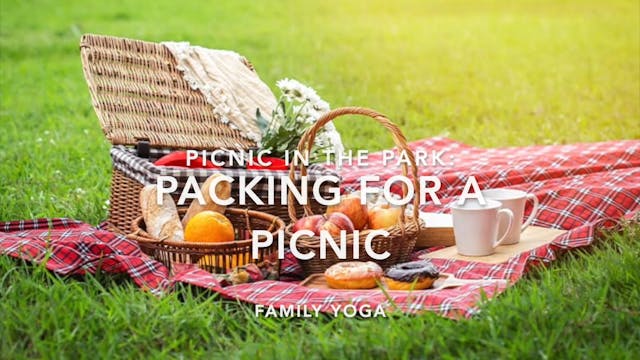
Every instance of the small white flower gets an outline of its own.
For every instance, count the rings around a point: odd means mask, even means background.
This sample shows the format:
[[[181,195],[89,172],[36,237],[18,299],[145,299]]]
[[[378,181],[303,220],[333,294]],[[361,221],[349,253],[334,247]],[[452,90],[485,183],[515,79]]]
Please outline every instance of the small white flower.
[[[301,105],[295,105],[293,108],[294,112],[298,117],[297,121],[302,121],[311,123],[316,121],[319,118],[320,114],[312,107],[310,103],[306,102]]]
[[[342,142],[341,137],[335,126],[332,122],[328,122],[328,123],[324,125],[324,128],[322,133],[325,137],[330,145],[333,149],[334,153],[339,154],[343,154],[345,149]]]
[[[312,106],[313,106],[314,110],[319,111],[317,112],[323,113],[327,112],[331,109],[330,108],[329,104],[325,101],[321,99],[318,99],[318,100],[314,102]]]
[[[329,132],[337,132],[337,130],[333,122],[329,122],[324,125],[325,130]]]
[[[285,78],[276,82],[276,86],[283,92],[288,92],[294,87],[295,87],[298,82],[294,80],[291,80],[287,78]]]
[[[293,112],[294,114],[298,114],[298,116],[304,116],[305,112],[305,105],[307,104],[302,104],[304,105],[294,105],[293,108]]]
[[[304,98],[304,100],[308,101],[310,104],[314,104],[320,101],[322,101],[315,91],[311,88],[307,87],[303,87],[301,90]]]
[[[308,101],[314,103],[320,99],[313,89],[306,86],[296,80],[286,78],[278,81],[275,85],[280,89],[282,93],[289,101],[294,100],[302,103],[303,102]]]
[[[294,101],[300,102],[304,102],[306,99],[305,95],[301,89],[292,89],[290,93],[290,95]]]
[[[330,145],[331,144],[326,132],[320,132],[316,137],[314,141],[317,146],[321,148],[323,148]]]
[[[294,100],[289,90],[285,90],[287,91],[282,91],[282,95],[287,102],[292,102]]]
[[[340,134],[336,131],[328,131],[328,136],[332,145],[333,145],[333,149],[335,154],[343,154],[345,150],[343,143],[342,143]]]
[[[272,120],[263,137],[263,143],[277,143],[288,139],[278,139],[285,133],[278,130],[281,126],[286,126],[289,132],[292,128],[295,133],[294,136],[299,137],[323,115],[330,110],[330,105],[319,97],[315,90],[302,84],[295,80],[286,78],[279,80],[276,84],[282,94],[280,98],[280,103],[272,113]],[[322,149],[333,148],[336,153],[344,153],[344,148],[340,136],[335,127],[332,123],[329,123],[319,131],[315,142],[316,148]],[[284,104],[285,109],[282,108]]]
[[[296,85],[294,80],[290,80],[286,78],[278,81],[277,81],[276,85],[280,90],[282,94],[283,94],[287,101],[291,101],[293,100],[293,96],[292,95],[293,89]]]

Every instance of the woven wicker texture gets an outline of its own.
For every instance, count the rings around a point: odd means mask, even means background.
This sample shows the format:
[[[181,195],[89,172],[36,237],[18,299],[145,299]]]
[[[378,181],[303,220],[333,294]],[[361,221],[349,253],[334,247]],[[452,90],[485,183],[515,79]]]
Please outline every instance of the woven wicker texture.
[[[390,256],[383,260],[375,260],[367,255],[364,243],[368,230],[361,231],[359,242],[359,261],[376,261],[383,269],[398,263],[407,261],[414,248],[420,228],[419,212],[419,196],[414,196],[412,216],[406,218],[404,214],[407,205],[403,205],[399,224],[385,230],[389,232],[389,237],[377,236],[371,242],[371,247],[378,254],[388,251]],[[302,137],[298,146],[298,151],[304,153],[312,148],[317,133],[324,125],[343,115],[361,115],[371,118],[379,123],[390,132],[399,151],[405,153],[411,165],[410,169],[404,162],[402,166],[402,174],[411,179],[414,189],[419,189],[417,168],[413,152],[409,148],[405,137],[399,128],[385,116],[373,110],[356,107],[346,107],[333,110],[323,115]],[[300,261],[306,275],[323,272],[332,265],[341,261],[354,259],[353,245],[355,238],[350,233],[346,237],[347,250],[346,259],[339,259],[333,251],[327,250],[325,259],[320,258],[321,239],[317,236],[302,236],[298,238],[296,245],[302,254],[313,251],[317,254],[309,260]],[[292,201],[294,197],[292,193],[288,193],[289,216],[292,222],[296,222],[298,212]],[[305,204],[304,209],[305,216],[313,215],[314,210]],[[300,162],[299,167],[300,175],[304,176],[307,172],[306,167]],[[290,178],[295,179],[295,166],[292,162],[290,169]],[[291,240],[291,224],[286,229],[287,237]],[[402,191],[405,196],[408,189],[403,182]]]
[[[82,37],[80,45],[84,75],[88,83],[93,105],[105,134],[109,141],[114,144],[132,145],[141,140],[148,140],[152,146],[179,149],[247,149],[256,145],[241,135],[241,131],[233,129],[215,117],[212,106],[207,103],[205,97],[198,91],[191,89],[176,66],[176,61],[168,49],[160,44],[129,39],[87,34]],[[245,59],[244,63],[253,70],[252,66]]]
[[[139,202],[140,192],[143,188],[142,184],[128,177],[121,171],[114,168],[113,173],[111,186],[110,203],[108,222],[122,233],[127,234],[131,232],[131,224],[136,218],[142,215]]]
[[[259,263],[265,260],[270,260],[275,264],[279,264],[277,253],[277,241],[273,242],[272,246],[258,249],[258,259],[252,259],[252,231],[257,230],[265,230],[271,232],[273,237],[277,239],[277,233],[283,230],[285,224],[280,218],[263,212],[230,208],[225,211],[225,216],[230,220],[234,227],[236,241],[221,243],[201,243],[166,241],[161,241],[150,236],[146,231],[144,220],[141,216],[135,219],[131,226],[133,233],[126,236],[130,239],[137,241],[143,252],[164,264],[171,269],[172,263],[189,263],[198,264],[210,271],[218,273],[226,273],[226,269],[249,263]],[[187,208],[181,208],[179,213],[183,216]]]

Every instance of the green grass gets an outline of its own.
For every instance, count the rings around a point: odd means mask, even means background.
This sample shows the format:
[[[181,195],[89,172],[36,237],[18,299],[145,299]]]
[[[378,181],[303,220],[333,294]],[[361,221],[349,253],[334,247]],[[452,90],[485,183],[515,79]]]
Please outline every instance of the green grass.
[[[334,106],[363,105],[382,111],[401,126],[410,140],[442,134],[478,146],[504,146],[640,138],[640,6],[637,1],[367,1],[340,2],[160,1],[0,1],[0,220],[40,217],[67,216],[95,224],[105,218],[110,176],[109,144],[104,140],[82,76],[78,47],[79,37],[84,32],[111,34],[154,41],[185,40],[208,47],[233,49],[247,56],[268,85],[283,77],[294,77],[312,86]],[[253,318],[251,309],[186,289],[159,300],[139,290],[126,280],[103,275],[82,280],[60,279],[39,267],[15,267],[15,261],[0,257],[0,357],[109,357],[116,354],[134,357],[217,355],[221,357],[405,357],[552,358],[629,357],[640,351],[638,229],[628,228],[625,234],[611,238],[591,253],[579,254],[525,280],[485,306],[480,316],[470,321],[453,322],[434,315],[368,320],[269,320]],[[336,123],[349,147],[375,150],[392,146],[391,138],[379,127],[363,119],[347,118]]]
[[[632,358],[640,349],[640,250],[632,238],[640,236],[640,227],[636,226],[625,233],[608,238],[592,253],[575,252],[549,269],[534,272],[497,299],[485,305],[481,314],[472,319],[455,322],[431,313],[413,317],[404,316],[361,320],[346,318],[290,319],[256,318],[251,307],[219,300],[207,292],[185,287],[161,300],[141,291],[129,282],[104,276],[88,276],[83,280],[61,279],[40,266],[30,267],[5,257],[0,258],[0,311],[3,327],[0,339],[0,353],[34,357],[73,358],[77,356],[111,358],[117,355],[135,358],[177,357],[268,358],[416,358],[427,357],[458,358]]]

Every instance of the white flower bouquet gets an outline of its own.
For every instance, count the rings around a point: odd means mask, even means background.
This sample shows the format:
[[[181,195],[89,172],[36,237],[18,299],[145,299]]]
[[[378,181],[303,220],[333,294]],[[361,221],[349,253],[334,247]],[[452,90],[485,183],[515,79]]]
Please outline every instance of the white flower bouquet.
[[[267,120],[258,110],[256,115],[258,125],[262,132],[262,139],[260,143],[261,150],[270,150],[271,156],[284,158],[286,153],[295,151],[302,136],[321,116],[330,110],[329,104],[320,98],[314,90],[293,79],[282,79],[276,83],[281,92],[276,108],[272,113],[271,120]],[[329,121],[318,133],[308,158],[312,162],[319,161],[327,153],[342,154],[344,150],[340,135],[333,124]]]

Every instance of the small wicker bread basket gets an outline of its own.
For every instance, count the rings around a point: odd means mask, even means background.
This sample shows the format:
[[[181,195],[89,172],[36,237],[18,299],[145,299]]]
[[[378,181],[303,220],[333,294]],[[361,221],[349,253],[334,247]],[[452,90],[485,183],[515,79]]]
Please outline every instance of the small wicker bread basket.
[[[327,249],[325,259],[321,259],[319,253],[321,241],[319,236],[300,236],[297,240],[295,245],[300,253],[315,252],[315,256],[308,260],[300,260],[301,264],[306,275],[324,272],[327,268],[336,263],[350,260],[373,261],[379,264],[383,269],[408,260],[410,255],[414,248],[420,227],[420,220],[418,215],[419,197],[415,195],[413,203],[413,216],[405,216],[406,205],[403,205],[399,223],[385,230],[389,232],[389,236],[385,237],[378,236],[373,239],[371,243],[372,250],[379,254],[389,252],[390,256],[383,260],[376,260],[370,257],[365,250],[364,240],[369,230],[361,231],[359,239],[359,259],[354,259],[353,248],[354,238],[353,234],[346,235],[347,259],[339,259],[332,249]],[[398,149],[405,152],[411,166],[411,179],[414,189],[418,189],[418,174],[413,152],[409,148],[405,137],[399,128],[385,116],[373,110],[357,107],[343,107],[331,111],[322,116],[302,137],[298,146],[298,150],[303,153],[311,148],[317,133],[325,124],[343,115],[363,115],[373,119],[389,130]],[[288,196],[289,214],[292,223],[286,228],[287,239],[291,240],[293,223],[298,220],[293,200],[293,194],[289,192]],[[407,164],[402,164],[402,172],[403,176],[409,176],[409,170]],[[311,207],[307,205],[304,210],[306,216],[314,215]],[[299,164],[299,172],[303,176],[307,173],[304,164]],[[290,172],[291,179],[295,176],[295,165],[291,163]],[[403,183],[402,189],[403,195],[407,195],[407,186]]]
[[[133,233],[126,236],[130,239],[137,241],[144,253],[161,262],[171,269],[174,263],[198,264],[207,270],[217,273],[226,273],[227,269],[250,263],[260,263],[266,259],[279,266],[279,262],[277,254],[277,241],[274,241],[272,246],[258,249],[258,259],[252,259],[252,231],[257,230],[268,230],[276,239],[278,232],[283,230],[285,226],[284,222],[278,217],[262,212],[245,209],[228,208],[224,215],[230,220],[234,227],[236,240],[232,242],[216,243],[205,243],[183,242],[156,239],[147,233],[143,217],[138,217],[132,224]],[[187,210],[183,208],[179,210],[182,216]]]

